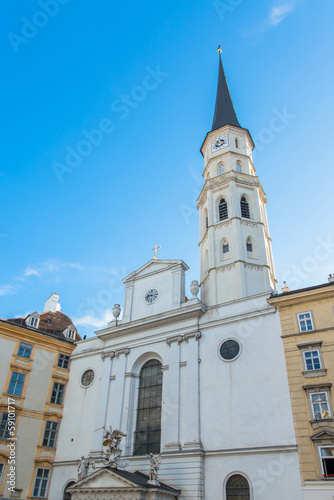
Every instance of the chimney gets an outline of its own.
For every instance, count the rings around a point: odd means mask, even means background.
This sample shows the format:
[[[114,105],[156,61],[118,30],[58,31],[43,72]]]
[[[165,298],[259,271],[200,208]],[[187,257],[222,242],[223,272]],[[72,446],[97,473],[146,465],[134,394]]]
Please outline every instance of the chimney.
[[[333,274],[329,274],[328,278],[328,282],[330,283],[334,282],[334,275]]]
[[[60,311],[61,307],[60,306],[59,299],[59,295],[55,292],[54,291],[50,297],[49,297],[45,303],[44,310],[43,312],[55,312]]]
[[[286,285],[286,281],[283,282],[282,292],[284,293],[290,291],[289,287]]]

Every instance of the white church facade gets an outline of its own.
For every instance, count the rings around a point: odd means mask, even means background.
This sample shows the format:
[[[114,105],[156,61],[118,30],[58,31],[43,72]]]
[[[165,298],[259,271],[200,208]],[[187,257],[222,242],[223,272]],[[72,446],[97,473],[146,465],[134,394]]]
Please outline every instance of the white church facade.
[[[124,279],[125,295],[121,321],[118,308],[114,308],[116,319],[92,338],[79,342],[71,358],[71,372],[48,497],[53,500],[74,499],[137,499],[278,500],[299,500],[303,498],[279,318],[276,308],[268,305],[267,298],[277,288],[266,211],[266,199],[252,161],[253,141],[248,131],[239,125],[228,89],[220,57],[215,113],[212,129],[207,135],[201,150],[204,157],[204,186],[198,200],[200,227],[200,283],[192,282],[190,294],[185,288],[185,274],[188,268],[184,260],[163,260],[154,258]],[[105,432],[111,427],[124,433],[119,445],[123,453],[111,467],[103,461]],[[82,457],[92,457],[96,463],[78,481],[78,461]],[[149,453],[159,456],[159,476],[151,479]]]

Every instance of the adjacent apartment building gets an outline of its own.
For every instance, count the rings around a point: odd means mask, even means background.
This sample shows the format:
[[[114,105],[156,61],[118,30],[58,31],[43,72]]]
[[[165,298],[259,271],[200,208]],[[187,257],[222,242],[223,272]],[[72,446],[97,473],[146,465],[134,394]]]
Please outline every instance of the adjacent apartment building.
[[[278,308],[281,322],[282,334],[298,449],[301,474],[304,492],[305,500],[332,500],[334,496],[334,423],[333,402],[334,364],[334,277],[330,274],[328,283],[292,291],[286,286],[282,289],[283,293],[272,297],[268,300],[269,304]]]
[[[36,311],[24,318],[0,320],[0,388],[2,393],[0,403],[0,498],[47,498],[53,462],[56,450],[58,430],[61,422],[66,389],[69,376],[70,356],[75,346],[75,342],[81,339],[70,318],[60,311],[59,295],[54,292],[46,302],[44,312],[39,315]]]

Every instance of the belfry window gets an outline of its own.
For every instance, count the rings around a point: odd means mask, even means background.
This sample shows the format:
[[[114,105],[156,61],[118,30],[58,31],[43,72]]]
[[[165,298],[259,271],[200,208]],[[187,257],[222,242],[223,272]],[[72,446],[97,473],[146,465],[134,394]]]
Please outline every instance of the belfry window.
[[[250,238],[248,238],[246,244],[247,252],[253,253],[251,252],[253,252],[253,246]]]
[[[162,389],[162,364],[157,360],[149,360],[143,367],[140,374],[140,380],[136,429],[135,438],[134,455],[143,455],[151,453],[157,454],[160,453],[161,425]]]
[[[235,138],[235,147],[238,148],[239,148],[238,142],[238,138]]]
[[[238,161],[236,164],[236,168],[238,173],[239,171],[241,174],[242,170],[242,167],[240,162]]]
[[[223,254],[225,254],[229,252],[229,245],[227,241],[225,240],[223,244]]]
[[[224,165],[222,164],[220,164],[218,168],[218,175],[220,175],[224,173]]]
[[[219,219],[220,221],[228,218],[228,210],[227,203],[224,198],[222,198],[219,204]]]
[[[250,219],[250,215],[249,204],[244,196],[243,198],[242,196],[240,204],[241,212],[241,217]]]
[[[229,500],[250,500],[250,490],[248,482],[246,478],[239,474],[235,474],[229,478],[226,484],[226,499]]]

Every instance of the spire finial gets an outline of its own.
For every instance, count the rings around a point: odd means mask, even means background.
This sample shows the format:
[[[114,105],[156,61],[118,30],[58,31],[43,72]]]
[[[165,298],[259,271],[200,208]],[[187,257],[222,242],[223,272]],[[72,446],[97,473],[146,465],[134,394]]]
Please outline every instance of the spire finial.
[[[240,127],[233,105],[232,101],[226,80],[221,57],[221,45],[220,43],[217,50],[219,54],[219,69],[217,91],[215,108],[213,122],[212,126],[212,130],[215,130],[223,126],[228,124],[233,126]]]

